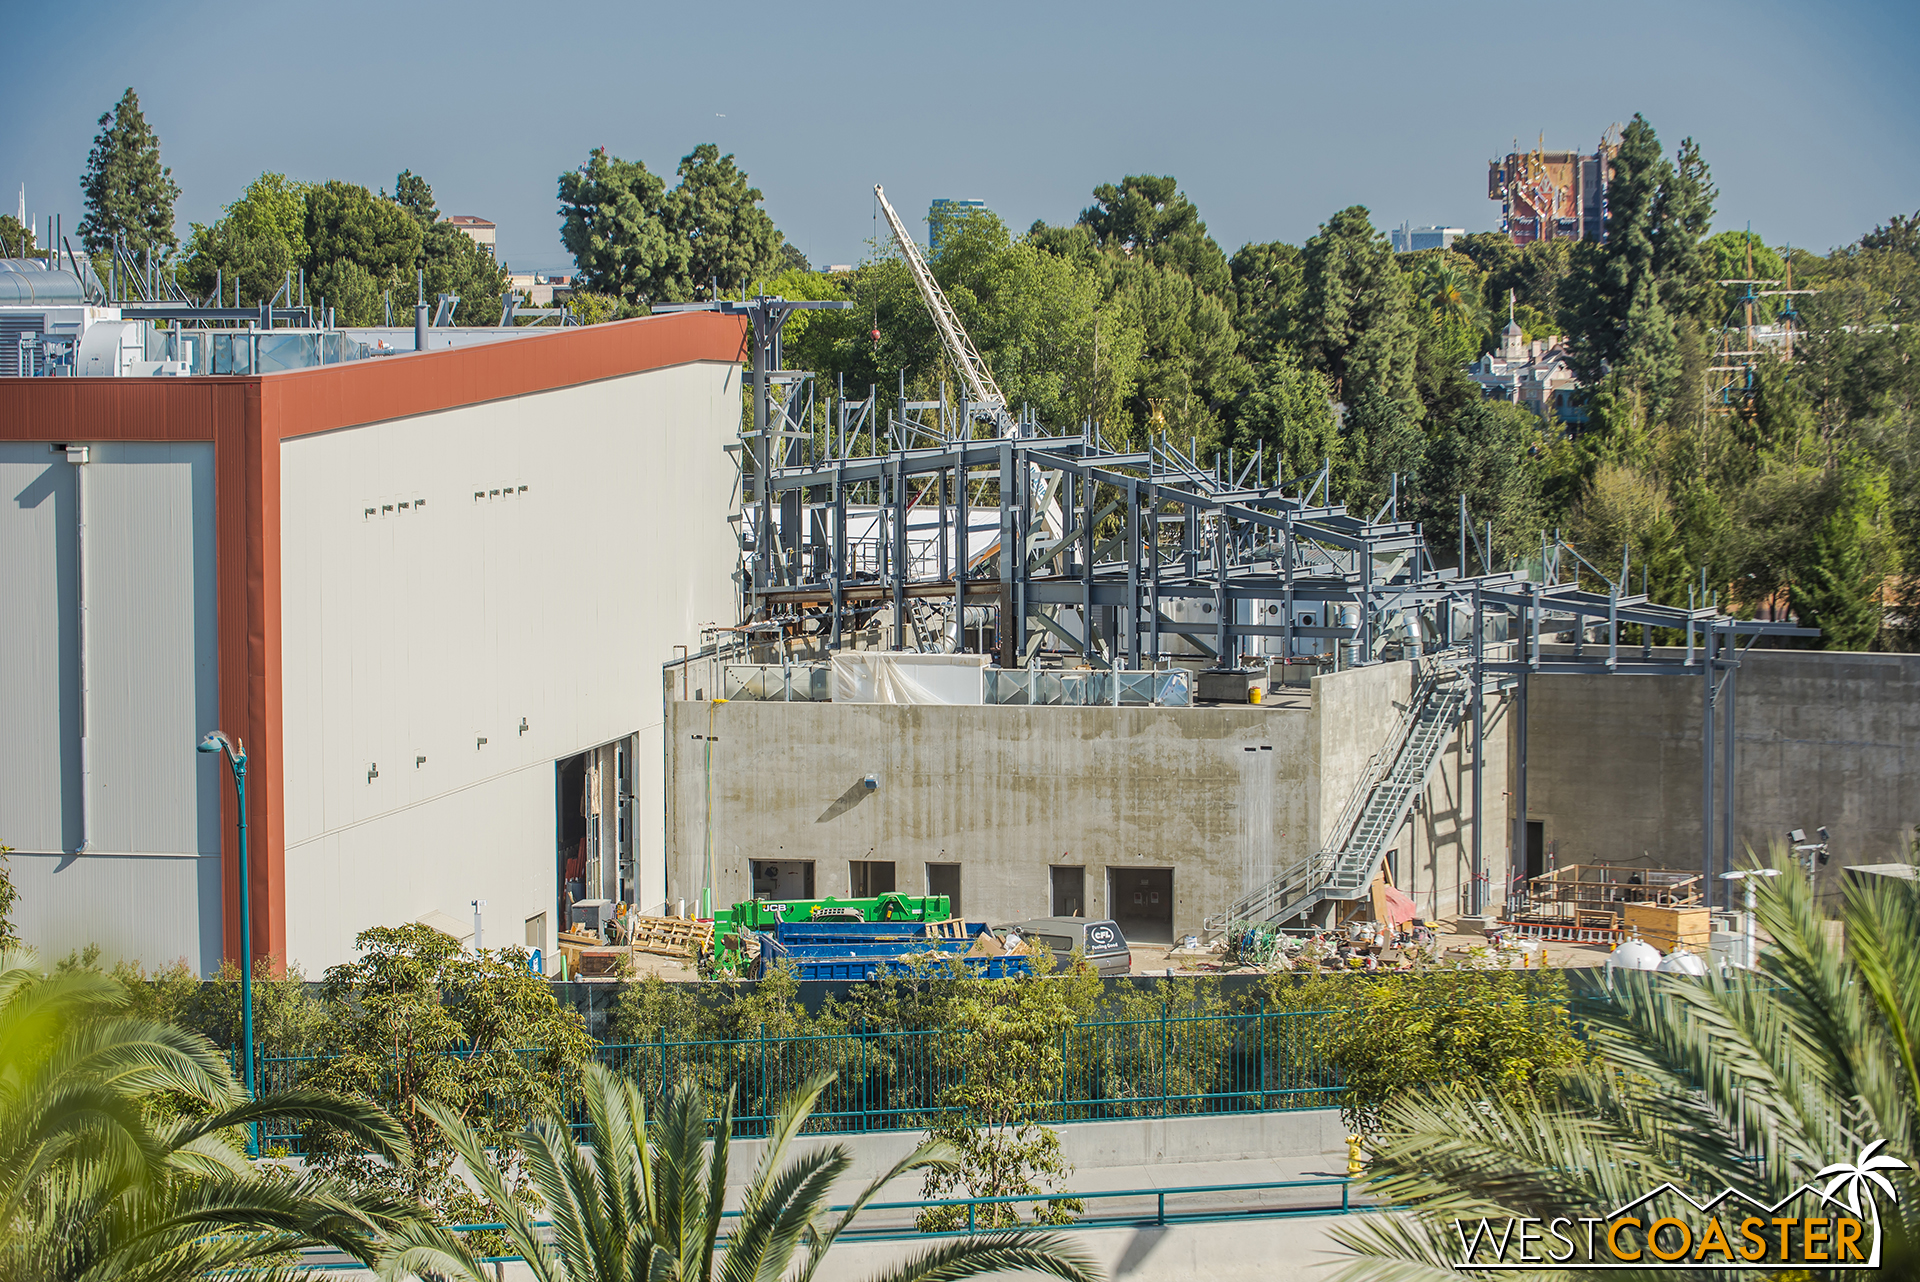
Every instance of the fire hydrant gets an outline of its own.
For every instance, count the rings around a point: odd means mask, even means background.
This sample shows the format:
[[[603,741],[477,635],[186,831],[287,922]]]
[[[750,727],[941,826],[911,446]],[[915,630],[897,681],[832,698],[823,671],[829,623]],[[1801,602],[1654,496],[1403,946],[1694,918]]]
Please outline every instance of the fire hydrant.
[[[1347,1148],[1348,1152],[1347,1173],[1349,1177],[1357,1177],[1363,1174],[1365,1169],[1365,1161],[1362,1148],[1362,1137],[1356,1134],[1349,1134],[1347,1138]]]

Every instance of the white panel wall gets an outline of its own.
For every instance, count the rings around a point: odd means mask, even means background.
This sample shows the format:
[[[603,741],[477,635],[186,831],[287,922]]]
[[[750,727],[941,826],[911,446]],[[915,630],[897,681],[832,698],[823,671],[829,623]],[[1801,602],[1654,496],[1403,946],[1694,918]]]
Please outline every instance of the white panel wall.
[[[285,442],[282,456],[283,684],[289,955],[310,974],[349,958],[359,929],[407,922],[435,909],[466,920],[471,899],[486,898],[488,940],[518,943],[523,920],[543,911],[555,922],[555,760],[638,732],[636,820],[642,906],[665,899],[661,671],[675,644],[696,644],[703,624],[733,621],[735,545],[727,519],[736,476],[724,446],[737,432],[741,388],[735,366],[699,364]]]
[[[16,917],[24,940],[51,956],[96,943],[105,955],[155,966],[181,960],[203,973],[219,965],[219,792],[226,777],[193,750],[199,735],[216,725],[218,707],[212,445],[201,443],[92,443],[86,471],[86,596],[93,831],[83,854],[78,621],[81,591],[76,522],[80,470],[43,442],[0,444],[0,597],[8,611],[0,645],[0,843],[14,847],[13,876],[22,894]]]

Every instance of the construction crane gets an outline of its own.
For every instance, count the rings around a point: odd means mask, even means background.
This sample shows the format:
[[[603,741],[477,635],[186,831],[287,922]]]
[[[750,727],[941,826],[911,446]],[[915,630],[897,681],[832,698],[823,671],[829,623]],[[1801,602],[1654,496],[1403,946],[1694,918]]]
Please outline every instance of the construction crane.
[[[982,419],[994,423],[1003,437],[1018,436],[1019,428],[991,372],[929,268],[918,247],[884,193],[883,186],[876,184],[874,193],[917,286],[935,322],[947,351],[966,384],[971,403],[969,409]]]
[[[933,318],[949,356],[964,380],[969,398],[968,411],[977,418],[992,423],[1002,438],[1018,438],[1022,431],[989,368],[929,268],[918,246],[886,197],[882,185],[874,185],[875,196],[919,290]],[[1066,520],[1056,490],[1061,477],[1028,464],[1028,488],[1041,526],[1026,549],[1030,555],[1037,546],[1052,546],[1050,557],[1064,574],[1069,556]],[[975,560],[1001,552],[997,537]],[[1082,630],[1091,627],[1087,619],[1078,620]],[[1038,611],[1053,617],[1058,609]],[[963,622],[956,618],[953,625],[957,630]]]

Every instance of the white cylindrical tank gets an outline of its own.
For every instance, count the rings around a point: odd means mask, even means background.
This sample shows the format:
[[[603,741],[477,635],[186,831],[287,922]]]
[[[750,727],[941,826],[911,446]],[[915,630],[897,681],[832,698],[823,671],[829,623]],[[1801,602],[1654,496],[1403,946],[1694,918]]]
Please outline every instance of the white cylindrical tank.
[[[1615,970],[1657,971],[1663,959],[1657,949],[1638,939],[1630,939],[1620,944],[1609,956],[1606,967],[1609,973]]]
[[[1661,973],[1704,977],[1709,973],[1706,964],[1698,955],[1683,947],[1678,947],[1659,962],[1656,970]]]

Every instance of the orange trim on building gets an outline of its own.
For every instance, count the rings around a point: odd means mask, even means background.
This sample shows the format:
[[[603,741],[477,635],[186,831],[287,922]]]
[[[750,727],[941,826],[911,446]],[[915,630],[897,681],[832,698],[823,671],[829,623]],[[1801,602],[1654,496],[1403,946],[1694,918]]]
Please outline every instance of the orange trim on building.
[[[248,818],[253,940],[256,957],[285,958],[287,933],[282,732],[280,443],[287,438],[425,414],[694,362],[746,360],[746,320],[714,313],[681,313],[597,326],[571,328],[463,348],[390,357],[263,376],[151,378],[0,378],[0,440],[88,443],[110,441],[211,441],[214,445],[217,642],[221,728],[240,739],[249,755]],[[239,958],[238,848],[234,796],[222,770],[223,952],[230,961]]]

